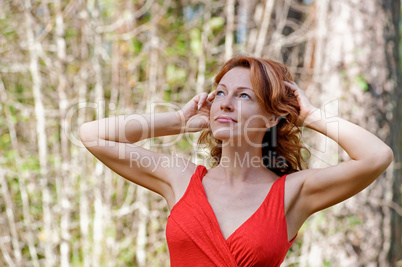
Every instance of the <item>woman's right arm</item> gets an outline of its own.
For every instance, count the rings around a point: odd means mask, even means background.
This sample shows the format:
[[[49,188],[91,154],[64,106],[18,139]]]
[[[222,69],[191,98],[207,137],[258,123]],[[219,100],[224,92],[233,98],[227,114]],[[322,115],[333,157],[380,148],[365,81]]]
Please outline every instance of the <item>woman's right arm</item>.
[[[134,143],[147,138],[170,135],[179,134],[184,132],[184,119],[179,112],[165,112],[167,113],[144,114],[121,115],[102,119],[86,123],[80,127],[80,135],[81,139],[86,145],[93,146],[98,145],[99,141],[98,139],[123,143]]]
[[[102,119],[82,124],[80,128],[80,138],[85,147],[97,158],[114,171],[128,180],[151,190],[165,197],[171,208],[176,201],[176,197],[183,189],[183,182],[179,182],[181,177],[190,177],[195,170],[196,165],[185,159],[176,157],[174,155],[159,153],[131,144],[152,137],[180,134],[184,132],[196,132],[206,127],[209,122],[209,111],[211,102],[207,100],[208,96],[205,92],[194,97],[180,111],[163,113],[122,115]],[[198,111],[198,103],[204,104]]]

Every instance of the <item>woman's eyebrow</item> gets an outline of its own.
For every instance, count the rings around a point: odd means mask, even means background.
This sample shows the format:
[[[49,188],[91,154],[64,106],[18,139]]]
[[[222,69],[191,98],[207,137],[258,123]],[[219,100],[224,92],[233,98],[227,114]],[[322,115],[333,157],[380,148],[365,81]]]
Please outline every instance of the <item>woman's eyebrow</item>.
[[[238,91],[240,89],[246,89],[254,91],[253,90],[253,89],[248,87],[242,86],[237,87]],[[224,84],[220,84],[222,83],[218,84],[217,88],[218,86],[222,86],[227,89],[227,86]]]

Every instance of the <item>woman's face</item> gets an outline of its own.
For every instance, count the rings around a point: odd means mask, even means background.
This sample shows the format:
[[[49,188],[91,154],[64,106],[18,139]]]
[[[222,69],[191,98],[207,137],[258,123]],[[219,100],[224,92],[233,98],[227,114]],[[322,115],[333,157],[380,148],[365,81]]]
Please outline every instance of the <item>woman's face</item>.
[[[244,140],[251,144],[261,145],[262,139],[266,131],[270,126],[269,121],[272,117],[268,112],[263,109],[259,103],[251,83],[250,76],[250,70],[246,68],[236,67],[227,72],[222,78],[216,89],[216,94],[210,110],[210,119],[213,136],[217,139],[223,141],[233,140],[237,141]]]

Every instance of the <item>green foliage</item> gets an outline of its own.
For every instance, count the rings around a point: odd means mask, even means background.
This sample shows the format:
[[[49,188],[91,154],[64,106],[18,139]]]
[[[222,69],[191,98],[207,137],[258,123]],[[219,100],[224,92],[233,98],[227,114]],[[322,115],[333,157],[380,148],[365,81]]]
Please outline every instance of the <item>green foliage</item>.
[[[347,222],[349,227],[353,230],[357,226],[361,225],[364,223],[355,215],[349,215],[345,218],[347,218]]]
[[[7,160],[8,159],[9,162],[14,162],[15,160],[15,151],[11,149],[9,150],[4,151],[4,156]]]
[[[367,92],[369,87],[368,88],[368,84],[363,74],[360,74],[356,76],[353,79],[353,81],[362,91]]]
[[[105,18],[113,17],[114,16],[116,11],[115,6],[116,8],[116,3],[112,0],[100,0],[99,3],[99,6],[102,13],[102,17]],[[126,11],[122,13],[124,14],[119,14],[120,16],[118,17],[121,17],[125,15],[127,11]],[[98,4],[95,0],[93,4],[96,5]]]
[[[78,37],[79,31],[78,33],[77,29],[71,27],[67,27],[69,28],[66,28],[65,33],[65,38],[68,39]]]
[[[178,148],[182,151],[189,151],[187,150],[192,149],[192,146],[186,138],[181,138],[179,142],[177,144]]]
[[[0,147],[2,151],[6,151],[7,152],[11,147],[11,141],[10,134],[7,132],[1,135],[0,136]]]
[[[118,257],[116,266],[128,266],[133,265],[133,264],[135,261],[135,249],[131,247],[124,248],[126,249],[121,250],[119,257]]]
[[[169,47],[167,47],[165,51],[168,56],[184,56],[188,53],[187,46],[186,36],[183,34],[179,34],[177,39],[175,40],[173,45]]]
[[[25,157],[21,165],[22,170],[25,171],[39,171],[40,169],[40,167],[38,155],[29,155]]]
[[[17,206],[21,206],[20,204],[20,200],[21,201],[18,193],[20,188],[19,189],[19,185],[18,178],[14,177],[8,179],[8,186],[10,191],[14,193],[14,202]]]
[[[192,28],[190,32],[190,46],[191,50],[195,55],[200,56],[202,52],[201,33],[201,31],[197,28]]]
[[[218,30],[223,28],[225,21],[226,20],[222,17],[212,17],[208,22],[209,25],[212,30]]]
[[[133,54],[134,55],[139,55],[142,50],[143,46],[142,42],[136,38],[132,38],[134,39],[131,39],[132,46],[131,47]]]
[[[171,101],[172,89],[170,86],[168,88],[164,90],[165,93],[163,98],[165,102],[169,102]]]
[[[168,64],[166,68],[166,78],[169,83],[184,82],[186,77],[186,70],[177,66],[176,66],[172,64]]]
[[[5,17],[0,17],[0,27],[2,36],[8,41],[6,42],[14,42],[18,39],[18,35],[17,30],[13,27],[12,22],[12,21],[9,16],[3,16]],[[0,47],[5,47],[6,45],[6,43],[4,42],[0,42]],[[9,14],[7,13],[6,13],[4,14]]]
[[[309,160],[309,156],[311,152],[310,153],[306,150],[304,149],[302,150],[301,151],[301,152],[303,159],[307,160],[308,158]]]

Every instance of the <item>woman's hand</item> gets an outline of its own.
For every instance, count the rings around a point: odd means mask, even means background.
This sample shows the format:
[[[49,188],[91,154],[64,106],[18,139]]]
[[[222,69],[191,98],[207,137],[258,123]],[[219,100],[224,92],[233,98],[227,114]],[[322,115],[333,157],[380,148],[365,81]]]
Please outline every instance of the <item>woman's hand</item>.
[[[216,92],[215,90],[209,94],[205,93],[201,93],[193,97],[179,112],[182,118],[185,122],[186,128],[186,132],[196,132],[204,129],[209,127],[210,119],[210,110],[212,102],[215,97]]]
[[[300,89],[294,81],[291,82],[291,83],[284,81],[285,86],[286,86],[292,90],[298,101],[300,109],[300,114],[298,119],[295,125],[299,127],[304,126],[307,118],[311,114],[318,109],[318,108],[311,104],[310,100],[307,97],[304,91]]]

